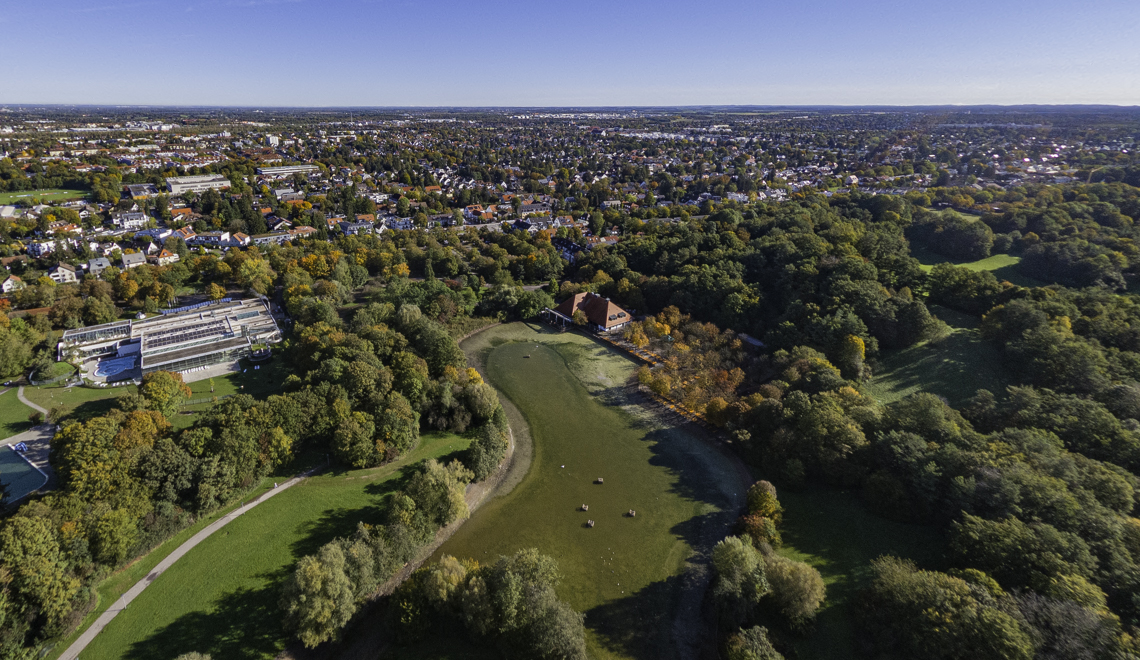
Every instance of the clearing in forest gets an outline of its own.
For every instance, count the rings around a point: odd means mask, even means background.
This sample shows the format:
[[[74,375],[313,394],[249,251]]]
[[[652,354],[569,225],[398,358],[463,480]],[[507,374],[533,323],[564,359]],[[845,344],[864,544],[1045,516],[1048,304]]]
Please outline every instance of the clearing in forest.
[[[869,387],[872,394],[882,403],[891,403],[916,392],[925,391],[944,397],[952,406],[959,407],[979,389],[987,389],[999,396],[1014,381],[1003,365],[1004,358],[998,348],[983,339],[978,329],[980,320],[976,317],[931,305],[931,312],[950,326],[951,333],[942,340],[921,343],[904,349],[884,352],[878,360]]]

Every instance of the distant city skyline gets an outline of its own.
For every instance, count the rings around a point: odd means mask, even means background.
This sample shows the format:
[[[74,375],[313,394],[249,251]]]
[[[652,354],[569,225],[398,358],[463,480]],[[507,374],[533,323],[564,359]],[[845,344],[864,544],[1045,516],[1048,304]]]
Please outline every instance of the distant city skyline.
[[[6,47],[0,62],[0,104],[68,104],[304,107],[822,105],[1140,104],[1140,3],[1131,0],[1095,0],[1077,5],[1052,0],[993,3],[975,0],[938,4],[877,0],[856,4],[822,0],[807,6],[766,1],[718,0],[696,4],[671,0],[607,3],[594,0],[560,3],[425,1],[191,0],[184,2],[63,0],[50,3],[9,3],[0,16]]]

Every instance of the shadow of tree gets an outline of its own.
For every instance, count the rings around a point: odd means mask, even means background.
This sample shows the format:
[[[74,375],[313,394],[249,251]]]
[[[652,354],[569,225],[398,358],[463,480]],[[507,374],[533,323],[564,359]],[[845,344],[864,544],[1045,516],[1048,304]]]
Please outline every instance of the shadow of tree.
[[[279,651],[280,612],[274,607],[266,607],[266,603],[275,602],[280,580],[275,580],[271,585],[261,589],[241,589],[226,594],[220,598],[209,612],[194,612],[185,615],[143,640],[133,643],[125,655],[128,660],[166,660],[191,651],[209,654],[215,660],[243,660],[276,656]]]
[[[585,612],[585,625],[602,638],[606,646],[636,660],[652,660],[703,657],[702,649],[710,647],[716,642],[708,633],[709,627],[701,620],[700,603],[698,599],[695,611],[677,611],[680,593],[691,586],[685,583],[692,580],[683,574],[652,583],[634,594],[595,607]],[[695,637],[675,635],[674,620],[689,616],[702,634]]]

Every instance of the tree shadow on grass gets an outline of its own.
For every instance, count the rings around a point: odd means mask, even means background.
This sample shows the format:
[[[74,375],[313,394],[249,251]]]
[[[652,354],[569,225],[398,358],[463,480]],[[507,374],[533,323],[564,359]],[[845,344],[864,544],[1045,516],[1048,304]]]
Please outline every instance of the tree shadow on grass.
[[[678,610],[681,592],[691,587],[685,583],[693,579],[685,575],[676,575],[650,584],[636,593],[595,607],[585,612],[585,625],[601,638],[605,646],[636,660],[651,660],[700,657],[700,649],[709,645],[711,641],[707,633],[707,626],[701,618],[699,598],[694,607],[686,607],[683,612]],[[694,623],[692,631],[682,632],[676,629],[673,621],[681,619]]]
[[[110,398],[87,401],[76,406],[67,413],[67,417],[82,422],[92,419],[92,418],[105,415],[118,405],[118,397],[108,397]]]
[[[959,330],[940,342],[913,347],[892,355],[881,362],[886,380],[892,384],[895,390],[922,390],[944,397],[953,405],[959,405],[982,388],[1001,393],[1010,382],[1007,372],[1002,365],[1002,357],[996,348],[983,341],[974,330]]]
[[[276,581],[269,586],[259,589],[240,589],[223,595],[208,612],[194,612],[184,615],[143,640],[133,643],[124,657],[130,660],[166,660],[191,651],[209,654],[214,660],[249,660],[274,656],[278,653],[281,636],[281,614],[277,606],[280,581]]]
[[[324,545],[339,537],[349,537],[354,533],[359,523],[378,525],[384,523],[384,517],[380,506],[367,506],[362,508],[341,508],[325,510],[318,519],[302,522],[296,527],[301,537],[292,543],[291,550],[294,556],[298,558],[316,553]]]

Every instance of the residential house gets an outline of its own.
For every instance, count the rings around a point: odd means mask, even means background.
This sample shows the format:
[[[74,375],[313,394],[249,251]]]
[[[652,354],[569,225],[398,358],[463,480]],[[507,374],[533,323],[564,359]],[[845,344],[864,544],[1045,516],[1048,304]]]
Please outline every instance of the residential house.
[[[193,228],[187,226],[174,231],[173,236],[180,238],[185,242],[190,243],[188,242],[197,235]]]
[[[150,220],[146,214],[140,211],[127,211],[125,212],[111,212],[111,224],[118,228],[128,230],[144,229]]]
[[[48,275],[51,279],[59,284],[65,284],[78,282],[77,272],[75,267],[65,263],[61,263],[49,270]]]
[[[219,231],[210,231],[195,235],[187,240],[188,245],[200,245],[210,247],[221,247],[229,245],[231,236],[229,232]]]
[[[253,245],[262,246],[274,244],[283,244],[292,240],[293,236],[289,231],[276,231],[252,236],[251,241]]]
[[[180,256],[176,253],[170,251],[166,249],[162,249],[155,258],[155,263],[159,266],[167,266],[177,262],[180,260]]]
[[[26,248],[28,254],[34,258],[40,258],[55,251],[56,249],[56,243],[53,241],[42,241],[38,242],[29,243]]]
[[[135,252],[133,253],[126,253],[122,254],[122,263],[124,270],[138,267],[146,264],[146,254],[139,252]]]
[[[164,227],[160,228],[148,229],[137,232],[135,235],[136,240],[144,240],[148,239],[157,242],[163,242],[167,238],[173,235],[173,231]]]
[[[105,257],[97,257],[88,261],[88,271],[97,276],[112,265],[110,261]]]
[[[7,294],[19,289],[23,289],[26,285],[21,278],[10,274],[0,285],[0,289],[3,293]]]
[[[310,226],[300,226],[293,229],[289,230],[289,234],[297,238],[307,238],[317,233],[316,229]]]
[[[236,232],[231,237],[229,247],[246,247],[250,245],[251,241],[251,237],[241,232]]]
[[[372,234],[374,230],[373,224],[368,222],[355,222],[341,221],[338,226],[339,230],[346,235]]]

